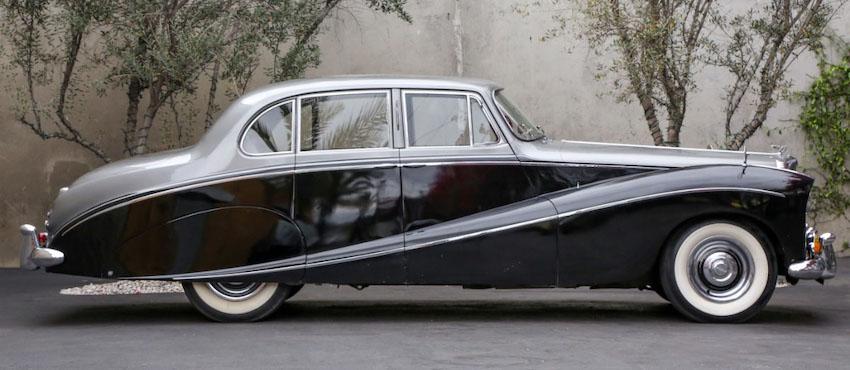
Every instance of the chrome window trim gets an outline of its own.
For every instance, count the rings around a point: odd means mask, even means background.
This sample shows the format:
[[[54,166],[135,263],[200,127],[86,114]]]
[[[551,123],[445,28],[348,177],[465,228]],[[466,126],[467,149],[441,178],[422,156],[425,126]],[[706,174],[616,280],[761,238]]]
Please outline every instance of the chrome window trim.
[[[507,142],[502,139],[500,132],[496,127],[494,120],[482,98],[478,93],[469,91],[457,90],[438,90],[416,89],[401,89],[401,114],[403,130],[404,144],[403,148],[449,149],[454,149],[468,147],[485,147],[494,146]],[[469,135],[469,145],[416,146],[411,145],[409,134],[409,127],[407,111],[407,93],[416,94],[445,95],[452,95],[465,96],[467,101],[467,116]],[[476,99],[480,105],[491,128],[497,137],[497,142],[475,145],[474,142],[472,128],[471,105],[470,99]]]
[[[489,109],[481,97],[476,94],[473,94],[469,97],[477,101],[489,124],[491,129],[496,136],[497,140],[495,142],[478,144],[474,144],[474,134],[473,137],[473,146],[482,147],[499,145],[506,141],[503,140],[499,130],[498,130],[496,125],[495,120],[492,116]],[[471,105],[470,107],[470,123],[471,121]]]
[[[357,151],[380,150],[386,149],[389,150],[396,150],[393,146],[392,121],[392,108],[391,89],[365,89],[363,90],[350,90],[326,92],[312,93],[299,96],[296,99],[296,124],[294,125],[296,132],[295,153],[329,152],[340,153],[346,153],[343,151]],[[301,146],[301,112],[302,100],[317,97],[336,96],[366,94],[380,94],[385,94],[386,102],[386,117],[388,130],[387,131],[387,141],[388,145],[384,147],[366,148],[321,149],[302,151]]]
[[[491,93],[493,101],[503,120],[509,131],[514,138],[523,142],[534,142],[542,139],[548,137],[544,134],[542,137],[535,139],[530,139],[532,140],[522,138],[517,135],[517,133],[512,130],[505,119],[505,111],[504,107],[500,104],[496,98],[496,93],[505,89],[497,89],[492,91]],[[568,141],[566,140],[560,140],[563,141]]]
[[[290,150],[286,151],[279,151],[267,153],[250,153],[244,149],[243,145],[245,137],[251,128],[263,115],[271,110],[290,103],[294,104],[295,100],[296,99],[289,99],[280,103],[276,103],[264,110],[248,123],[241,132],[238,144],[238,149],[241,154],[250,157],[258,157],[288,154],[294,153],[294,132],[290,133]],[[293,116],[291,125],[291,129],[295,129],[294,105],[293,106]]]

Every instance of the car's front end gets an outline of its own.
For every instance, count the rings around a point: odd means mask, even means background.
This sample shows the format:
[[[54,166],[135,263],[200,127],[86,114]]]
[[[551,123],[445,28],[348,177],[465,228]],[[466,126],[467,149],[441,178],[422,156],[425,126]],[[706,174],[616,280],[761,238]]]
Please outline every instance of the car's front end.
[[[835,236],[829,232],[819,234],[814,227],[808,227],[806,231],[806,259],[794,263],[789,266],[787,276],[792,284],[798,280],[816,280],[822,283],[824,280],[833,278],[836,274],[837,270],[837,262],[833,247]]]

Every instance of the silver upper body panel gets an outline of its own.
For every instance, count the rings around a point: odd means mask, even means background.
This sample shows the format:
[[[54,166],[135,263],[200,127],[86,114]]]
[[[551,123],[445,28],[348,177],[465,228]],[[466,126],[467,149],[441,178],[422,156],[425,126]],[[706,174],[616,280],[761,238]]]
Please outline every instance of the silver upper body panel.
[[[111,204],[168,189],[192,186],[201,182],[220,181],[233,177],[255,176],[259,173],[295,171],[293,153],[257,156],[246,155],[239,148],[240,133],[256,114],[272,104],[301,95],[335,91],[387,89],[448,90],[472,92],[480,95],[490,112],[500,133],[520,162],[552,162],[583,165],[635,166],[665,168],[712,164],[742,164],[745,153],[714,150],[707,150],[546,140],[525,142],[512,135],[497,107],[492,94],[501,88],[492,82],[480,80],[406,76],[343,76],[323,78],[297,80],[269,85],[246,94],[235,101],[222,113],[215,123],[196,145],[183,149],[161,152],[114,162],[85,174],[57,197],[50,215],[48,230],[51,234],[94,210],[102,210]],[[747,163],[775,167],[782,158],[779,153],[749,153]],[[459,147],[453,150],[458,158],[465,156],[470,147]],[[345,154],[340,152],[339,161],[345,161]]]

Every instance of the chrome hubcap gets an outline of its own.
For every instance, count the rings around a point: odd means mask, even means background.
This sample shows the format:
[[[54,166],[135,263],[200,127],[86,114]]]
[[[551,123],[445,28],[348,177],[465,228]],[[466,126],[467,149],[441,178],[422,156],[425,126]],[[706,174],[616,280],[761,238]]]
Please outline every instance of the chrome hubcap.
[[[726,237],[712,237],[700,242],[691,253],[689,260],[689,278],[691,285],[702,297],[715,302],[728,302],[739,298],[747,292],[754,278],[753,261],[748,251],[736,240]]]
[[[715,286],[722,287],[728,286],[737,278],[738,272],[738,265],[733,256],[727,252],[723,251],[718,251],[709,255],[702,264],[702,274],[709,283]]]
[[[248,299],[257,294],[266,283],[246,282],[208,282],[207,285],[211,291],[221,298],[231,301],[240,301]]]

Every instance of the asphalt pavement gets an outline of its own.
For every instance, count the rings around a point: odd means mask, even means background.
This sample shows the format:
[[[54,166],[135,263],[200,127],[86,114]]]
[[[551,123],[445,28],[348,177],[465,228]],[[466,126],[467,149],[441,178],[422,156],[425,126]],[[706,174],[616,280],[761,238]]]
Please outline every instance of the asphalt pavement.
[[[839,276],[823,286],[812,281],[777,289],[767,308],[753,320],[744,324],[697,324],[686,321],[652,291],[567,289],[509,290],[464,290],[458,287],[372,287],[359,291],[342,285],[307,286],[268,321],[248,324],[222,324],[209,322],[196,312],[182,294],[155,294],[112,296],[60,296],[59,289],[101,280],[0,268],[0,368],[62,368],[66,369],[117,368],[282,368],[286,369],[463,368],[764,368],[815,369],[850,368],[850,267],[850,259],[839,260]]]

